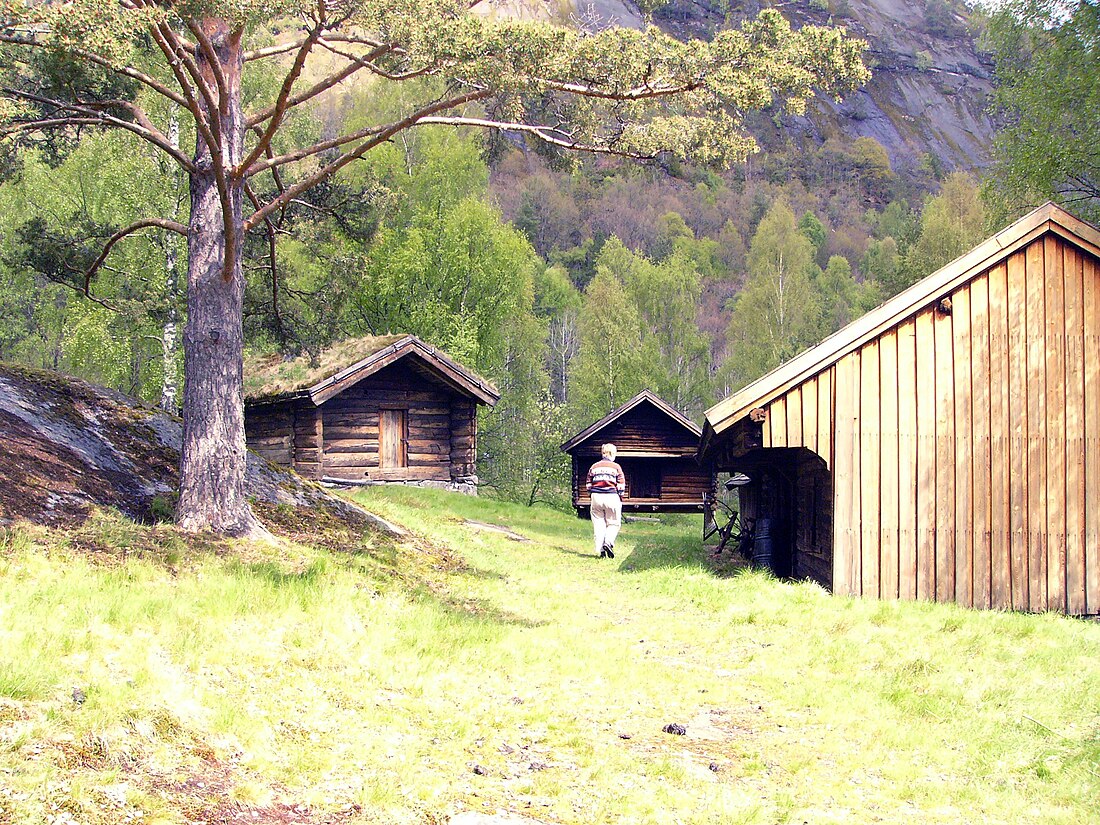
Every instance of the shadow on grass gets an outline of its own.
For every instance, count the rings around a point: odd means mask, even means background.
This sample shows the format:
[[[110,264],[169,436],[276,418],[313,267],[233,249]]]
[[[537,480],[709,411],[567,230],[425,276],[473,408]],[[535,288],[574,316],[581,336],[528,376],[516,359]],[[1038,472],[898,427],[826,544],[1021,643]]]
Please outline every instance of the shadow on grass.
[[[494,624],[527,628],[537,628],[547,625],[546,621],[532,618],[500,609],[487,600],[476,598],[461,598],[451,595],[434,594],[434,598],[443,610],[456,618],[467,621],[486,621]]]
[[[666,543],[645,541],[637,543],[632,551],[624,557],[618,568],[620,572],[631,573],[657,569],[678,568],[688,570],[709,570],[713,569],[708,564],[705,550],[698,544],[684,543],[676,546]]]
[[[550,547],[562,553],[572,555],[581,558],[590,559],[594,561],[601,561],[600,557],[592,551],[581,551],[561,545],[555,544],[551,544]]]

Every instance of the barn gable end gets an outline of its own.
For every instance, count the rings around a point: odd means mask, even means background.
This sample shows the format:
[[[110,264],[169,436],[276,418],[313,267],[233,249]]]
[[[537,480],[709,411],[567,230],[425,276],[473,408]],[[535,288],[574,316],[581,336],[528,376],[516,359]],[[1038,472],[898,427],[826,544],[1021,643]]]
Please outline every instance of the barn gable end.
[[[838,593],[889,599],[929,599],[976,607],[1091,614],[1100,612],[1100,460],[1100,231],[1049,203],[861,319],[708,411],[699,454],[717,468],[739,470],[769,481],[773,489],[747,490],[749,509],[780,524],[793,573],[809,574],[802,563],[812,556],[828,575],[812,575]],[[807,543],[811,522],[816,530],[817,546]]]

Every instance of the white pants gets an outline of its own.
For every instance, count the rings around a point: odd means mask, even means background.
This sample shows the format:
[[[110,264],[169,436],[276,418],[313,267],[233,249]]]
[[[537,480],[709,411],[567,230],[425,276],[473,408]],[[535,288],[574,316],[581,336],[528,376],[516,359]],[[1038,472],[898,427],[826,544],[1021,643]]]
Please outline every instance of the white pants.
[[[613,546],[621,525],[621,515],[622,503],[618,494],[593,492],[591,496],[591,505],[590,509],[594,532],[594,546],[597,553],[601,552],[604,546]]]

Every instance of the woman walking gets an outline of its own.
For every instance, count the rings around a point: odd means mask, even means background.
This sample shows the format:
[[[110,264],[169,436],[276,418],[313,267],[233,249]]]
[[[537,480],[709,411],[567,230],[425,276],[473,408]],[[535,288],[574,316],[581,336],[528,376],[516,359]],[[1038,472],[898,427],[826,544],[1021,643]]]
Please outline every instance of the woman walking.
[[[590,494],[591,502],[590,510],[594,533],[594,543],[600,557],[614,558],[613,546],[621,525],[622,498],[626,491],[625,477],[620,465],[615,462],[616,448],[614,444],[608,443],[601,446],[602,458],[591,467],[587,475],[586,487]]]

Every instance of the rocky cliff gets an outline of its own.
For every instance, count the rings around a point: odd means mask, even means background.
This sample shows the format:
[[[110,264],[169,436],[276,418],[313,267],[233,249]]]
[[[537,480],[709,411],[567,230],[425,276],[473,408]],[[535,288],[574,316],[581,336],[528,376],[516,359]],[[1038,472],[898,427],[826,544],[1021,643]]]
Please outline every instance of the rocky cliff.
[[[780,130],[772,128],[773,120],[762,120],[756,137],[766,146],[791,137],[820,143],[830,137],[851,140],[863,136],[872,137],[885,147],[896,172],[916,167],[926,155],[944,171],[977,169],[985,165],[994,127],[988,111],[991,82],[989,61],[979,52],[967,9],[956,0],[794,0],[774,4],[797,26],[809,23],[843,26],[869,44],[867,60],[874,74],[870,84],[838,104],[823,98],[806,118],[786,118]],[[612,24],[641,27],[644,18],[631,0],[483,0],[483,13],[573,22],[578,25],[598,26]],[[677,37],[706,37],[719,28],[752,17],[767,4],[734,0],[672,0],[654,13],[654,22]]]

